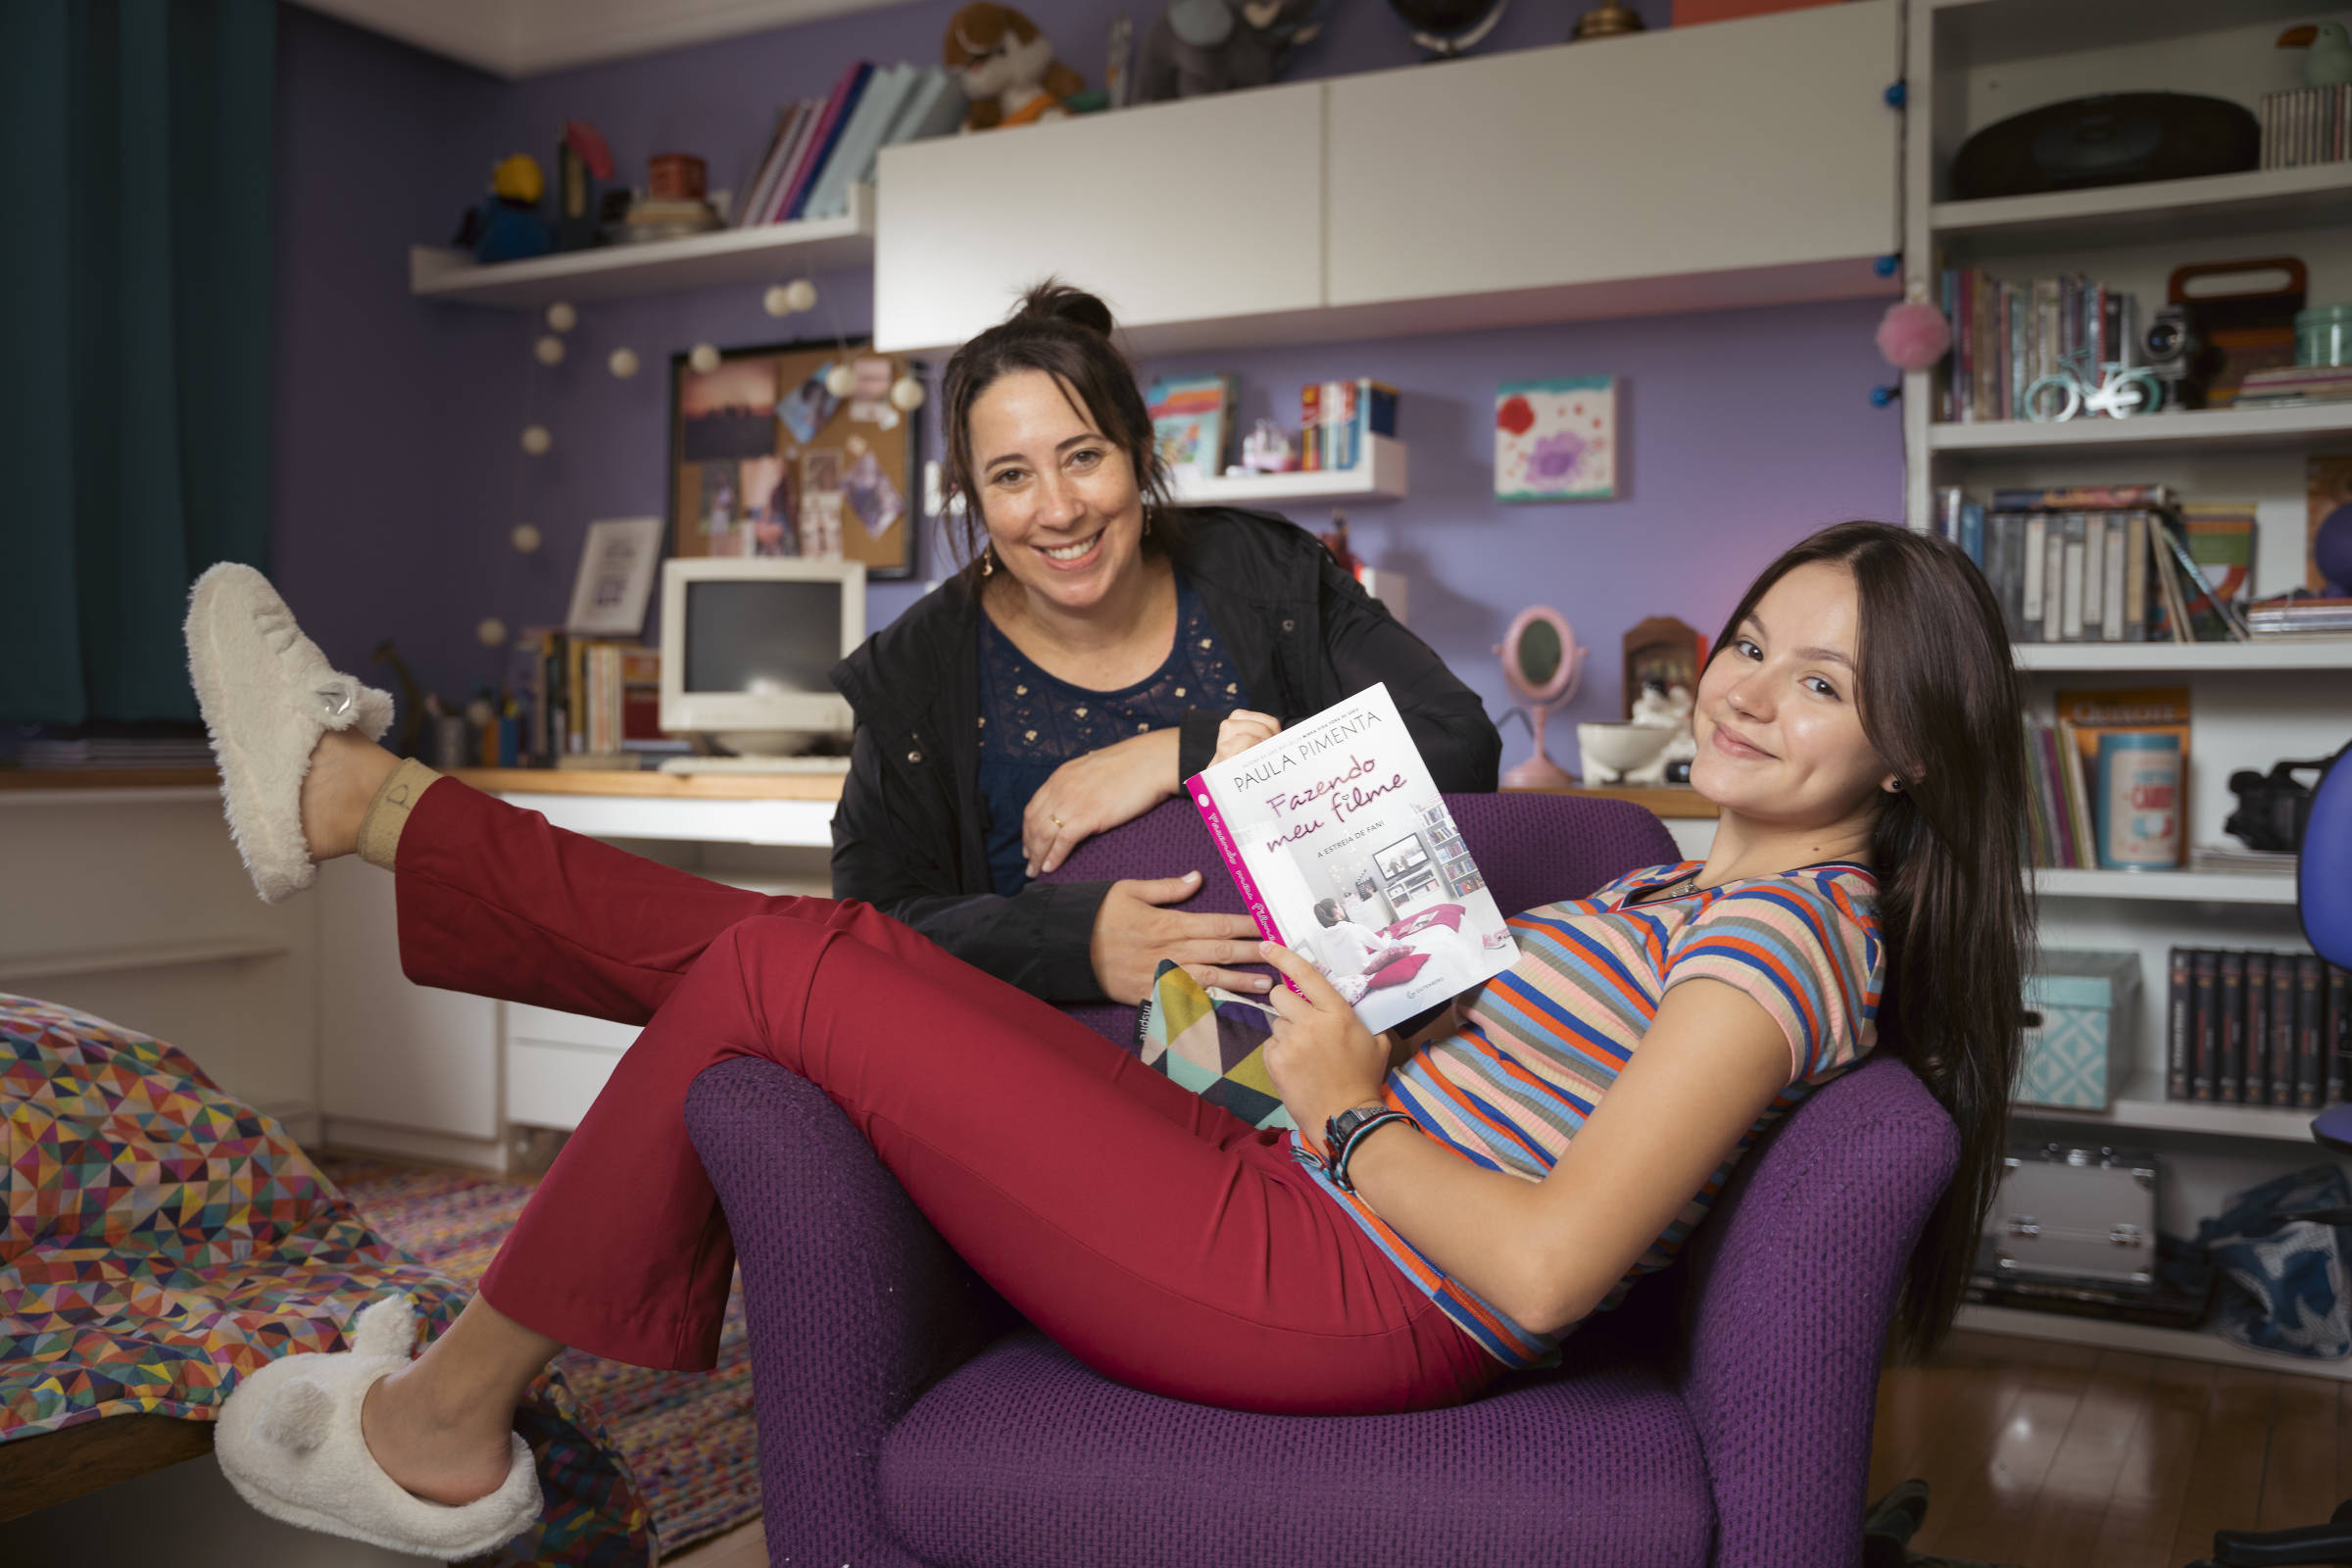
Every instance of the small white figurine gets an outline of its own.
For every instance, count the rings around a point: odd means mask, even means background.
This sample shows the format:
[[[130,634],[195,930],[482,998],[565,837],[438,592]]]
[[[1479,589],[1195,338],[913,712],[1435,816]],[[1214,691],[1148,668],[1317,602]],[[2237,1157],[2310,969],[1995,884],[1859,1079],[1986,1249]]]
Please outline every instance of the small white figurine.
[[[1695,702],[1689,688],[1678,683],[1665,691],[1651,683],[1635,702],[1629,723],[1644,727],[1673,729],[1679,731],[1649,762],[1628,772],[1622,781],[1628,784],[1663,785],[1670,762],[1689,761],[1696,756],[1696,745],[1690,719]]]

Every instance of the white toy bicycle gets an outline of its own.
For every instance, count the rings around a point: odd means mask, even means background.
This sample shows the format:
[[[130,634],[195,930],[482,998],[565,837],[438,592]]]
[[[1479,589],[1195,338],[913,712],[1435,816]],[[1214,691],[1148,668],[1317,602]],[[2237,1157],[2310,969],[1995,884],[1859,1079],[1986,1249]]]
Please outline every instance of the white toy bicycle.
[[[2150,370],[2118,363],[2094,364],[2090,349],[2080,349],[2061,356],[2057,372],[2033,381],[2024,397],[2028,417],[2038,422],[2060,421],[2103,413],[2118,418],[2159,411],[2163,402],[2163,385]],[[2094,370],[2099,373],[2095,385],[2091,377]]]

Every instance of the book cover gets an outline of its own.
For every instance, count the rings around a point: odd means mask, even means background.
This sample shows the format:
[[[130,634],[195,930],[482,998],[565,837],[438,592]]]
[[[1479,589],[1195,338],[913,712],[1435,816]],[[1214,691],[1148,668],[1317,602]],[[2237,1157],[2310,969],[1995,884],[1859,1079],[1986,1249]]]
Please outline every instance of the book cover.
[[[780,153],[775,171],[760,196],[759,206],[752,211],[752,223],[764,224],[780,220],[782,206],[811,152],[811,146],[825,111],[826,99],[808,99],[799,104],[799,113],[787,141]]]
[[[860,61],[847,69],[831,93],[791,180],[783,192],[774,217],[777,221],[797,220],[858,100],[873,73],[872,63]]]
[[[859,96],[824,168],[820,170],[801,213],[806,220],[819,220],[843,216],[848,212],[850,186],[870,181],[876,155],[891,122],[897,118],[906,96],[917,82],[917,67],[904,63],[876,71]]]
[[[2107,733],[2168,733],[2177,737],[2181,751],[2182,820],[2186,820],[2185,808],[2190,758],[2190,691],[2186,686],[2110,691],[2060,690],[2053,697],[2055,715],[2071,725],[2080,768],[2095,768],[2099,737]]]
[[[731,226],[746,227],[759,223],[764,215],[763,200],[772,196],[773,183],[777,177],[800,121],[806,112],[805,104],[796,102],[785,107],[779,115],[774,130],[752,175],[739,186],[744,195],[734,204]]]
[[[2221,1030],[2215,1098],[2223,1102],[2235,1103],[2244,1102],[2248,1083],[2246,1051],[2248,1015],[2245,1005],[2247,989],[2259,956],[2225,950],[2220,956],[2217,997],[2221,1014]]]
[[[2193,1003],[2192,951],[2176,945],[2169,950],[2166,1044],[2167,1099],[2183,1102],[2190,1098],[2189,1051],[2193,1036],[2192,1006]]]
[[[1377,684],[1186,781],[1261,934],[1299,953],[1331,981],[1370,1030],[1383,1031],[1509,968],[1518,956],[1504,918],[1460,841],[1446,805],[1384,685]]]
[[[2267,1105],[2270,1094],[2267,1053],[2269,1037],[2271,955],[2264,951],[2245,955],[2244,994],[2241,1004],[2240,1027],[2244,1044],[2245,1075],[2241,1085],[2241,1102]]]
[[[2219,955],[2216,951],[2199,949],[2193,953],[2192,1046],[2190,1059],[2190,1097],[2197,1102],[2213,1102],[2218,1098],[2216,1081],[2220,1020],[2218,1003]]]
[[[1193,375],[1161,377],[1152,381],[1146,398],[1153,427],[1155,448],[1174,476],[1215,477],[1224,471],[1230,409],[1233,401],[1232,376],[1219,372]]]
[[[2273,1106],[2289,1106],[2295,1102],[2297,1037],[2297,967],[2290,955],[2274,956],[2272,966],[2268,1102]]]
[[[2293,960],[2296,994],[2296,1061],[2294,1105],[2302,1109],[2320,1109],[2327,1085],[2328,1053],[2323,1042],[2326,1020],[2326,992],[2325,965],[2316,955],[2298,955]]]

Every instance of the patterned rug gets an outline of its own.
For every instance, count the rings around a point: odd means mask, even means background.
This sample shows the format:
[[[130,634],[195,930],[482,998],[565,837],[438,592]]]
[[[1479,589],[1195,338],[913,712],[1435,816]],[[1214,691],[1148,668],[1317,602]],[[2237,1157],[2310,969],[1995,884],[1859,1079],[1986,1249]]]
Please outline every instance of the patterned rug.
[[[739,1280],[730,1296],[716,1369],[708,1373],[654,1372],[572,1350],[560,1359],[563,1371],[581,1402],[597,1413],[629,1466],[652,1519],[662,1557],[669,1557],[693,1543],[724,1532],[760,1513],[760,1497],[751,1370]],[[531,1188],[527,1182],[469,1172],[422,1168],[359,1157],[328,1156],[318,1162],[368,1222],[394,1244],[470,1289],[477,1282],[516,1218]]]

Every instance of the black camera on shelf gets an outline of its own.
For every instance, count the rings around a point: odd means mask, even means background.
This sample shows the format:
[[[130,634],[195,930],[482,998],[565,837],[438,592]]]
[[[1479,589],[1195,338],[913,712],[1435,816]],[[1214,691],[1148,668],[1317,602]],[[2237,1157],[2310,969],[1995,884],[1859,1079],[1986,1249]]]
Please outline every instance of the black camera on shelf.
[[[2170,304],[2158,310],[2145,328],[2138,346],[2141,363],[2164,387],[2164,410],[2203,408],[2206,386],[2219,357],[2198,327],[2187,305]]]
[[[2225,820],[2224,829],[2256,851],[2299,853],[2319,780],[2307,787],[2293,775],[2308,772],[2323,778],[2331,767],[2352,754],[2352,746],[2332,758],[2314,760],[2280,760],[2266,775],[2250,769],[2232,772],[2228,787],[2238,797],[2239,807]]]

